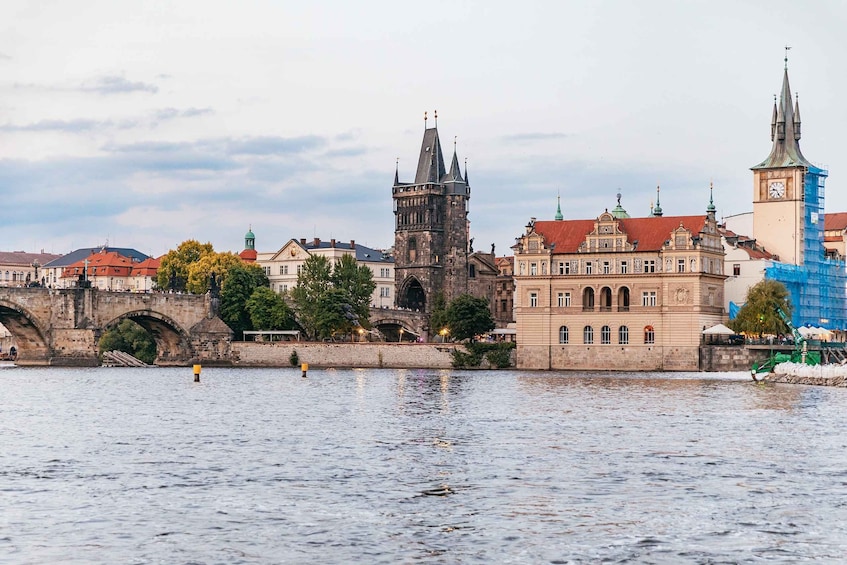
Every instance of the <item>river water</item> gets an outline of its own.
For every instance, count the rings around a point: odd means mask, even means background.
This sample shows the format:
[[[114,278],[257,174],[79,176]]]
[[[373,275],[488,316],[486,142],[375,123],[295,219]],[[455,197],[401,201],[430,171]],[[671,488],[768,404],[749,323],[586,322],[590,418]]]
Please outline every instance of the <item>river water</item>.
[[[504,371],[370,370],[311,370],[304,379],[296,369],[203,369],[200,383],[194,383],[192,369],[11,369],[0,371],[0,563],[446,563],[841,563],[847,553],[847,452],[843,433],[847,416],[847,389],[756,384],[745,374],[589,374]]]

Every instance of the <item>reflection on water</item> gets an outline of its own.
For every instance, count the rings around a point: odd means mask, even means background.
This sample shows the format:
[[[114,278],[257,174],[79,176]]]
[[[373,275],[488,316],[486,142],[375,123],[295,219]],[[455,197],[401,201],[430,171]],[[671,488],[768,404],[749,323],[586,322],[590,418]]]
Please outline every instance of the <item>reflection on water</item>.
[[[306,379],[296,370],[208,369],[198,385],[189,369],[13,369],[0,374],[2,454],[0,461],[0,563],[78,562],[324,563],[596,563],[839,562],[847,552],[847,459],[841,434],[847,400],[845,389],[754,384],[748,375],[561,373],[407,370],[310,370]]]

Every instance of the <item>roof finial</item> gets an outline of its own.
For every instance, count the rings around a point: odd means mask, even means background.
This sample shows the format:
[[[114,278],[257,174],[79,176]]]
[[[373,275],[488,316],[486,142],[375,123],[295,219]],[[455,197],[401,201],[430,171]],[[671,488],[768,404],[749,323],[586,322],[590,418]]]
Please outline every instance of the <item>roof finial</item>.
[[[456,153],[457,147],[457,136],[454,136],[454,153]]]
[[[469,184],[468,177],[467,161],[468,162],[467,156],[464,160],[465,172],[465,177],[464,179],[466,184]]]
[[[653,211],[653,215],[656,216],[662,216],[663,214],[662,209],[660,205],[660,187],[657,183],[657,195],[656,204]]]
[[[559,221],[563,220],[563,215],[561,211],[560,200],[560,194],[557,194],[557,211],[554,218],[555,220]]]
[[[710,195],[709,204],[707,208],[707,212],[712,213],[714,213],[716,209],[713,200],[713,182],[710,178]]]
[[[437,129],[437,120],[438,116],[437,114],[437,110],[434,110],[434,124]]]
[[[425,130],[426,128],[428,118],[427,115],[427,111],[425,111],[424,114]]]
[[[788,52],[791,48],[790,46],[786,45],[785,48],[785,56],[784,58],[785,70],[787,70],[788,56]]]

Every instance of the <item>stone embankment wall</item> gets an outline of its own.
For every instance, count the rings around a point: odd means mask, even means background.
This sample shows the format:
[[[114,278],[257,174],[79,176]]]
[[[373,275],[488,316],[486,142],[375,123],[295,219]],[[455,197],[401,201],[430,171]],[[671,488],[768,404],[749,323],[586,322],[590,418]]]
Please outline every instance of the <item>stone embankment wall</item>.
[[[770,351],[763,349],[754,349],[742,346],[702,345],[700,349],[700,365],[699,370],[710,372],[722,372],[749,371],[755,363],[759,363],[769,358]]]
[[[297,353],[298,364],[307,363],[310,367],[367,368],[432,368],[439,369],[452,367],[452,352],[456,345],[424,343],[419,344],[377,343],[326,343],[304,342],[232,342],[232,362],[233,366],[274,367],[290,367],[292,351]]]

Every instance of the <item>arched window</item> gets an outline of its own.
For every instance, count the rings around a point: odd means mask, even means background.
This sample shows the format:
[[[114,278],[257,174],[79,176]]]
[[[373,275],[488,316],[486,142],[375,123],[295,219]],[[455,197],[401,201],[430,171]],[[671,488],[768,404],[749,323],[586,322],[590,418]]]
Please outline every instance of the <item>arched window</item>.
[[[644,344],[655,344],[655,334],[653,326],[648,325],[644,329]]]
[[[609,325],[604,325],[601,329],[601,344],[610,344],[611,340],[611,333]]]
[[[569,330],[567,326],[561,326],[559,329],[559,344],[568,344],[569,340]]]
[[[629,332],[627,326],[620,326],[618,334],[619,344],[624,345],[629,344]]]
[[[585,326],[583,331],[584,335],[584,344],[593,344],[593,328],[590,326]]]
[[[415,237],[411,237],[408,242],[407,258],[410,263],[414,263],[416,260],[417,250],[416,239]]]
[[[589,311],[593,311],[594,307],[594,289],[590,287],[586,287],[583,292],[583,310]]]
[[[624,312],[629,311],[630,303],[630,290],[626,287],[621,287],[618,292],[618,311]]]
[[[608,287],[603,287],[600,292],[600,311],[611,311],[612,295],[612,290]]]

